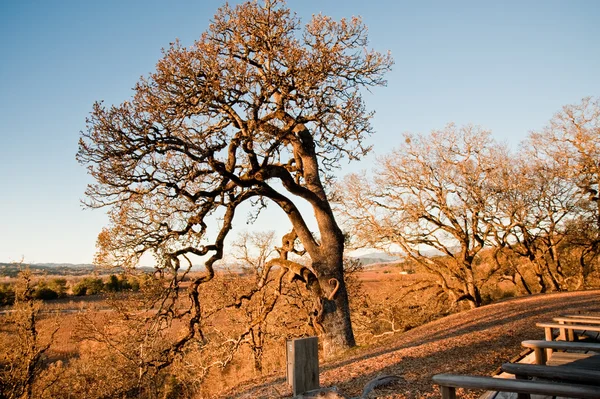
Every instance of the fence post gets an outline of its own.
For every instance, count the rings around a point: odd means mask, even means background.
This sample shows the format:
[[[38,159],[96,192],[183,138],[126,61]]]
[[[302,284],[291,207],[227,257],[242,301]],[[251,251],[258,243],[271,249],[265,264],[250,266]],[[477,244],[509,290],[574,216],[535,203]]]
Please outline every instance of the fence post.
[[[294,396],[319,388],[319,374],[318,351],[318,337],[309,337],[307,338],[292,339],[286,341],[287,379],[288,384],[291,385]]]

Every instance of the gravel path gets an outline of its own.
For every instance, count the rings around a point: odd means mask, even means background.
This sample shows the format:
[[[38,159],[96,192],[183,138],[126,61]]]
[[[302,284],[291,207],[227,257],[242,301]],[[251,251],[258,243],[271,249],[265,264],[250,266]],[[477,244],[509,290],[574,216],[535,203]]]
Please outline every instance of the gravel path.
[[[401,375],[405,379],[388,387],[375,390],[368,398],[419,398],[440,397],[438,389],[431,384],[431,377],[435,374],[446,372],[483,375],[490,375],[503,363],[519,355],[522,351],[520,341],[528,339],[543,339],[543,331],[535,326],[536,322],[545,321],[564,313],[591,312],[600,313],[600,290],[540,295],[509,300],[449,316],[375,343],[367,347],[353,349],[339,359],[321,365],[320,381],[322,387],[338,386],[339,391],[349,396],[358,396],[367,382],[380,375]],[[230,398],[282,398],[291,396],[291,390],[287,385],[283,375],[264,378],[260,381],[242,385],[222,396]],[[470,392],[461,397],[477,397],[478,393]]]

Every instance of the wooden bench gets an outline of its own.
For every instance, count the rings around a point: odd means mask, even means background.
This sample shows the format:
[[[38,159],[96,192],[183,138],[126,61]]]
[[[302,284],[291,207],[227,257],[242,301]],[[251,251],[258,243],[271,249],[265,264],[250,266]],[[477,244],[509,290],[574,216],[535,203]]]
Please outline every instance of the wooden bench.
[[[600,325],[580,324],[571,324],[549,323],[536,323],[536,326],[544,328],[545,332],[545,338],[548,342],[553,340],[553,329],[558,329],[560,333],[558,337],[566,341],[570,338],[575,339],[577,333],[587,331],[599,333],[600,331]]]
[[[535,356],[535,362],[539,365],[545,365],[552,350],[579,351],[585,352],[588,351],[600,352],[600,343],[571,342],[569,341],[555,341],[533,340],[522,341],[521,345],[526,348],[533,349]],[[550,351],[550,353],[546,352]]]
[[[480,389],[492,391],[518,393],[520,398],[528,398],[530,394],[567,397],[568,398],[600,399],[600,389],[596,386],[592,386],[536,381],[498,378],[447,374],[440,374],[433,376],[433,381],[441,387],[442,399],[456,399],[456,388],[473,389]]]
[[[565,366],[550,366],[516,363],[506,363],[501,366],[503,371],[515,375],[517,379],[526,379],[530,377],[534,377],[571,382],[575,383],[592,384],[596,385],[600,396],[600,371],[595,370],[581,369]]]

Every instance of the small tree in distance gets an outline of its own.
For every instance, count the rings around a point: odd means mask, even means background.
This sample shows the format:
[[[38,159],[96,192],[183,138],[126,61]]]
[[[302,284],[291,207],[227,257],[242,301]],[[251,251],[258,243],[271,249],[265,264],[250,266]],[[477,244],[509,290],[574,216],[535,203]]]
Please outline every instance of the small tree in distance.
[[[278,298],[277,294],[270,293],[273,298],[269,298],[269,293],[266,287],[269,282],[265,279],[267,263],[274,249],[274,239],[275,235],[273,231],[265,232],[243,232],[233,244],[236,250],[236,258],[244,264],[254,281],[253,288],[257,292],[252,292],[248,297],[253,297],[251,301],[247,301],[243,310],[244,318],[243,323],[248,326],[241,335],[246,339],[253,355],[255,372],[263,372],[263,356],[266,343],[268,325],[267,310],[274,307]],[[253,248],[256,253],[252,253]],[[235,296],[239,298],[239,293]]]
[[[571,196],[571,201],[577,204],[567,221],[567,242],[578,254],[580,270],[578,286],[582,287],[586,286],[588,277],[598,268],[600,256],[600,98],[586,97],[580,103],[566,105],[554,115],[545,128],[531,133],[528,140],[534,154],[541,164],[548,165],[559,171],[558,177],[562,179],[564,184],[571,185],[574,191]]]
[[[362,140],[373,131],[370,124],[372,113],[366,112],[360,90],[365,87],[385,85],[384,75],[392,65],[392,57],[367,49],[367,30],[359,18],[338,21],[316,14],[300,33],[300,20],[280,0],[267,0],[261,5],[251,1],[232,8],[226,5],[217,12],[209,28],[193,46],[184,49],[178,42],[170,47],[158,63],[156,72],[136,84],[134,97],[118,106],[108,107],[96,103],[81,138],[77,157],[96,181],[86,191],[90,208],[109,206],[110,226],[99,233],[97,262],[132,268],[144,253],[153,252],[159,261],[159,268],[170,271],[174,282],[167,293],[176,302],[181,272],[191,269],[190,255],[206,256],[206,274],[193,280],[189,289],[190,307],[184,314],[190,316],[189,333],[173,346],[176,351],[197,334],[201,319],[200,286],[214,277],[214,263],[223,257],[225,239],[231,229],[236,211],[241,204],[253,200],[258,210],[268,202],[274,203],[287,215],[292,229],[289,237],[292,243],[298,239],[312,261],[308,268],[287,259],[288,249],[270,261],[269,267],[276,266],[293,274],[309,288],[315,302],[315,321],[321,327],[326,354],[354,345],[342,264],[344,237],[331,210],[324,180],[343,157],[357,159],[367,152]],[[307,201],[314,211],[318,232],[310,232],[305,217],[292,201],[295,196]],[[212,232],[211,215],[220,217],[218,229]],[[181,314],[172,308],[163,315]]]
[[[433,277],[431,281],[453,302],[465,301],[472,307],[480,306],[482,302],[480,287],[493,270],[484,275],[477,275],[475,259],[490,238],[493,225],[489,222],[494,214],[494,188],[490,184],[508,158],[507,150],[492,140],[490,132],[474,126],[457,127],[450,123],[445,129],[433,131],[428,135],[406,135],[404,143],[390,154],[380,159],[379,167],[373,180],[357,175],[348,176],[339,190],[340,212],[357,240],[361,245],[388,248],[395,245]]]
[[[34,290],[31,270],[25,269],[20,272],[15,287],[15,301],[11,313],[3,322],[14,335],[9,339],[2,336],[4,342],[0,342],[2,349],[0,353],[0,398],[15,399],[29,399],[35,397],[34,393],[42,394],[51,382],[43,380],[48,370],[44,364],[46,354],[52,343],[58,328],[56,324],[49,337],[41,338],[39,329],[40,313],[42,302],[34,298]],[[41,381],[36,390],[33,389],[37,381]]]

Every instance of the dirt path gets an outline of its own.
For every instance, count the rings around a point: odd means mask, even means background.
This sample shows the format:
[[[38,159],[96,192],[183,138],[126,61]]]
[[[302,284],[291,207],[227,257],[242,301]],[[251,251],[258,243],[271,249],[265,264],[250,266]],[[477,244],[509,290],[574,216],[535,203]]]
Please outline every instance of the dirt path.
[[[510,300],[446,317],[376,343],[368,347],[354,349],[337,361],[331,361],[321,365],[320,382],[323,387],[335,386],[347,396],[359,396],[365,383],[378,376],[386,374],[403,376],[405,380],[389,387],[375,390],[369,398],[417,398],[440,397],[438,389],[431,384],[431,377],[435,374],[446,372],[485,375],[492,374],[502,363],[510,360],[522,352],[520,341],[528,339],[543,339],[543,331],[535,326],[535,322],[546,321],[563,313],[600,312],[600,290],[580,292],[540,295]],[[291,390],[286,384],[283,374],[240,386],[222,397],[232,398],[282,398],[291,396]],[[466,397],[477,397],[477,393],[469,393]]]

